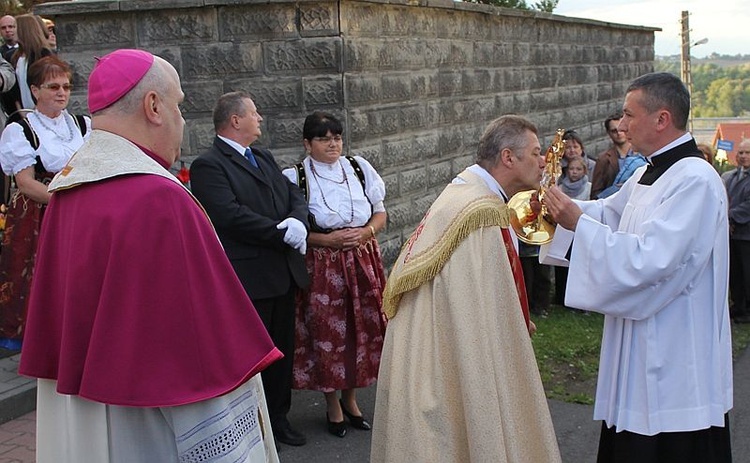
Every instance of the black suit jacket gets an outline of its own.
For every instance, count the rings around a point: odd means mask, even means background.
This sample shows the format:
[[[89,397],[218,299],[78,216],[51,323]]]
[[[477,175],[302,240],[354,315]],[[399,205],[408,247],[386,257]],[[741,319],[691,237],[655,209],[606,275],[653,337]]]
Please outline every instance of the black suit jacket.
[[[247,293],[253,299],[270,298],[285,294],[293,283],[300,287],[305,287],[310,283],[303,256],[283,241],[285,230],[279,230],[275,227],[286,218],[295,217],[308,227],[308,208],[300,189],[283,176],[270,151],[252,148],[261,170],[254,168],[247,159],[216,136],[212,147],[193,162],[190,169],[191,187],[193,193],[205,208],[215,227],[226,253]]]

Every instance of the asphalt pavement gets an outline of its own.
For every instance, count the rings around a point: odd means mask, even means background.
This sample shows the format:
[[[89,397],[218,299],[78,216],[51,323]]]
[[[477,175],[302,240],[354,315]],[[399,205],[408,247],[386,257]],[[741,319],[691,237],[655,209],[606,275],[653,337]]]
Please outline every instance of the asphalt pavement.
[[[356,463],[369,461],[370,439],[372,433],[350,428],[344,439],[327,434],[325,418],[325,403],[322,393],[307,391],[293,391],[292,410],[289,415],[292,425],[307,435],[308,442],[305,446],[293,447],[282,444],[280,456],[281,463],[318,463],[339,462]],[[595,463],[601,422],[593,420],[593,406],[567,403],[555,400],[548,400],[562,459],[566,463]],[[729,416],[734,462],[750,462],[750,367],[750,354],[746,350],[734,364],[734,407]],[[375,385],[359,391],[358,398],[360,409],[371,419],[374,408]]]
[[[321,393],[306,391],[293,391],[292,409],[288,417],[295,427],[306,434],[308,442],[305,446],[293,447],[281,444],[280,463],[320,463],[339,462],[356,463],[369,461],[370,441],[371,433],[351,428],[345,438],[338,438],[326,433],[325,402]],[[600,423],[593,421],[593,406],[566,403],[550,399],[549,405],[562,457],[564,463],[595,463]],[[734,364],[734,407],[730,414],[730,421],[734,462],[750,462],[750,363],[750,354],[746,350]],[[25,414],[0,426],[0,463],[34,463],[35,414],[24,412]],[[4,394],[25,399],[30,394],[31,380],[15,376],[16,357],[6,360],[7,365],[0,369],[0,386],[5,386],[6,390],[0,389],[0,405],[12,410],[2,398]],[[359,404],[365,415],[371,418],[375,399],[375,385],[359,391]],[[7,374],[4,380],[2,374],[5,369]]]

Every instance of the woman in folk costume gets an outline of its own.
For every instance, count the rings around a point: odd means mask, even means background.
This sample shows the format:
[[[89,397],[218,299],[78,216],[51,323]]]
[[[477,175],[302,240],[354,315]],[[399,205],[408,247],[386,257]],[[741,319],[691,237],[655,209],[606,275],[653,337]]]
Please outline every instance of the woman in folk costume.
[[[376,235],[386,224],[386,213],[384,205],[385,184],[373,167],[361,157],[342,156],[343,142],[343,126],[333,115],[317,111],[306,118],[303,129],[303,142],[308,156],[300,163],[284,171],[285,175],[304,190],[309,204],[311,224],[306,260],[311,279],[311,286],[297,295],[296,340],[293,384],[295,388],[317,390],[324,393],[327,406],[327,425],[329,433],[343,438],[347,431],[345,416],[353,427],[369,431],[371,427],[359,408],[356,399],[356,388],[367,387],[376,381],[385,329],[385,322],[381,312],[382,294],[385,283],[384,269]],[[340,400],[337,391],[342,391]]]
[[[19,188],[11,200],[2,244],[3,250],[0,263],[0,347],[20,350],[42,216],[50,197],[46,187],[53,175],[64,167],[72,155],[88,137],[91,130],[89,117],[71,115],[66,111],[71,91],[71,70],[66,63],[52,56],[36,60],[29,68],[30,89],[36,100],[36,109],[25,118],[6,127],[0,139],[0,163],[6,175],[14,175]]]

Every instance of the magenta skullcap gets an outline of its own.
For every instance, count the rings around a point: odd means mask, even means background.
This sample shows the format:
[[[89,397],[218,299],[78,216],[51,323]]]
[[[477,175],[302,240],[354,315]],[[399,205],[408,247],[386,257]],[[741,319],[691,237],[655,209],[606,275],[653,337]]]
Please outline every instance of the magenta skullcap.
[[[154,55],[146,51],[133,49],[120,49],[108,54],[101,58],[96,58],[97,62],[89,77],[88,86],[88,107],[91,114],[111,106],[137,85],[151,67],[154,61]]]

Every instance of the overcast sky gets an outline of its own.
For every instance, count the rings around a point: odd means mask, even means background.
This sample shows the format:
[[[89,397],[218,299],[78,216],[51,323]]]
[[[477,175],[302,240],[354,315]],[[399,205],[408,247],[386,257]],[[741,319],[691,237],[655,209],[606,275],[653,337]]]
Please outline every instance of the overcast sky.
[[[692,47],[691,55],[695,57],[704,57],[714,52],[731,55],[740,54],[750,54],[750,1],[745,0],[571,0],[560,0],[554,13],[566,16],[593,19],[610,22],[656,27],[661,28],[662,32],[655,32],[655,50],[657,55],[674,55],[680,53],[680,24],[681,12],[685,10],[690,11],[690,40],[694,43],[704,38],[710,39],[707,44]]]

